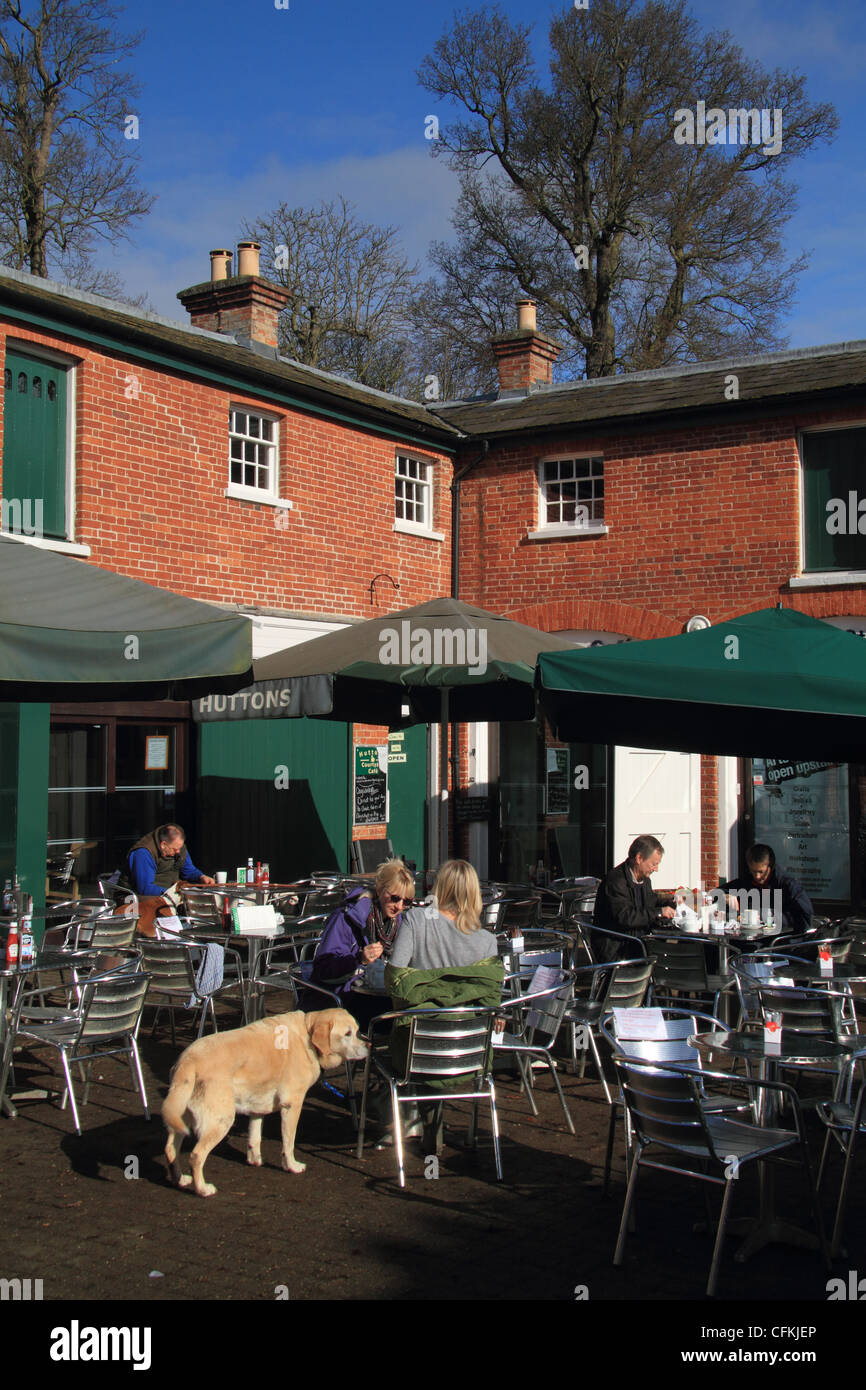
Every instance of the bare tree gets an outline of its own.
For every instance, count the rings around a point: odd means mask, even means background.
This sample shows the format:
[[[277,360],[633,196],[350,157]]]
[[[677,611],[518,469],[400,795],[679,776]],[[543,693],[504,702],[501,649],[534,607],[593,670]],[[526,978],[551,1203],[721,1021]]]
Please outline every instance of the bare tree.
[[[418,268],[409,264],[399,248],[396,229],[363,223],[356,218],[352,207],[343,197],[312,208],[281,206],[244,228],[244,233],[262,242],[262,272],[292,291],[292,299],[280,319],[280,350],[302,363],[340,374],[386,391],[394,391],[404,384],[408,349],[408,314]]]
[[[120,37],[112,27],[121,13],[106,0],[41,0],[26,9],[18,0],[0,0],[0,247],[7,262],[41,276],[48,274],[48,249],[80,266],[88,263],[95,237],[113,241],[124,234],[131,221],[146,214],[153,202],[136,184],[134,142],[138,119],[133,106],[138,86],[117,66],[135,50],[141,36]]]
[[[462,105],[470,119],[446,129],[432,148],[462,174],[454,248],[434,246],[433,255],[446,296],[466,296],[495,332],[504,289],[512,302],[518,290],[539,300],[539,325],[567,344],[566,366],[590,377],[781,345],[779,327],[807,258],[786,262],[782,235],[795,206],[794,187],[781,176],[784,168],[837,129],[833,107],[808,103],[802,76],[764,69],[749,61],[727,33],[702,35],[681,0],[591,0],[587,10],[570,9],[550,24],[550,85],[537,81],[527,27],[512,25],[498,8],[462,14],[425,60],[418,75],[427,90]],[[708,139],[702,115],[716,109],[732,122]],[[693,113],[691,144],[687,113]]]

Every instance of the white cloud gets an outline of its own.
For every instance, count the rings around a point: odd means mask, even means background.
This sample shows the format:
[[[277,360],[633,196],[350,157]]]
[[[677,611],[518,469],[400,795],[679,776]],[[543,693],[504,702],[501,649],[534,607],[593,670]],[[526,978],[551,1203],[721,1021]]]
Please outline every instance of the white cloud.
[[[407,256],[424,270],[430,241],[451,235],[450,218],[458,191],[457,180],[442,161],[431,158],[428,145],[419,138],[419,145],[370,157],[347,156],[328,163],[290,165],[273,156],[242,179],[229,179],[223,170],[168,179],[153,186],[159,200],[131,244],[121,245],[112,256],[99,259],[121,276],[131,294],[147,293],[156,312],[184,319],[184,313],[176,298],[177,290],[210,278],[208,250],[221,246],[233,247],[239,238],[242,221],[265,214],[283,200],[292,205],[309,205],[344,194],[364,221],[397,226]]]

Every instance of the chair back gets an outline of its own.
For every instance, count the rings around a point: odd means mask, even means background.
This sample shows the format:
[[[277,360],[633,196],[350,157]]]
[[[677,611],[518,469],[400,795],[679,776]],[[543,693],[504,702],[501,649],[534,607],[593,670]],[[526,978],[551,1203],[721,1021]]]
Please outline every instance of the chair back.
[[[536,970],[528,990],[530,996],[538,991],[544,991],[542,997],[530,1001],[524,1022],[534,1042],[540,1038],[544,1040],[543,1046],[552,1046],[558,1033],[566,1010],[573,997],[574,987],[574,977],[571,971],[560,966],[540,965]]]
[[[142,957],[142,966],[149,976],[152,989],[156,992],[187,992],[195,990],[195,976],[191,955],[193,944],[189,942],[141,938],[139,943]]]
[[[613,1059],[620,1081],[623,1096],[633,1127],[642,1146],[654,1142],[678,1149],[686,1147],[696,1156],[716,1156],[701,1107],[699,1090],[696,1080],[687,1073],[662,1070],[648,1063],[615,1055]]]
[[[328,917],[342,905],[346,897],[346,892],[339,886],[331,887],[315,887],[306,893],[303,899],[299,902],[297,915],[299,919],[310,917]]]
[[[714,1030],[727,1031],[713,1016],[690,1011],[667,1008],[662,1010],[646,1009],[646,1036],[619,1037],[615,1015],[611,1013],[602,1018],[601,1029],[614,1052],[629,1058],[658,1063],[670,1062],[698,1070],[702,1069],[702,1053],[687,1040],[699,1032],[699,1020]],[[656,1021],[661,1011],[663,1037],[657,1036],[659,1029]],[[628,1031],[632,1033],[641,1031],[639,1022],[637,1030],[633,1025]],[[636,1016],[632,1014],[630,1020],[632,1026]]]
[[[427,1016],[421,1013],[411,1018],[405,1077],[405,1081],[442,1079],[470,1074],[478,1085],[487,1077],[492,1061],[491,1037],[495,1011],[487,1008],[449,1011],[433,1011]]]
[[[782,1029],[797,1032],[817,1039],[838,1042],[842,1036],[841,1007],[843,996],[821,989],[794,988],[787,986],[770,983],[756,985],[762,1016],[771,1011],[781,1013]]]
[[[654,978],[654,958],[614,962],[609,970],[605,970],[600,978],[600,994],[595,997],[600,1000],[603,1014],[615,1007],[622,1008],[634,1008],[642,1006],[651,982]]]
[[[149,983],[148,976],[140,972],[124,973],[118,971],[85,984],[82,991],[80,1040],[95,1042],[134,1032],[138,1025]]]
[[[85,943],[85,932],[80,933],[82,942],[94,949],[106,950],[131,946],[134,940],[139,915],[127,914],[120,916],[99,916],[91,920],[89,939]]]
[[[830,949],[833,961],[843,963],[848,961],[854,940],[854,935],[831,937],[811,937],[799,939],[786,939],[783,948],[784,952],[793,954],[797,959],[817,963],[820,949]]]
[[[654,993],[667,995],[674,991],[685,993],[710,993],[707,973],[705,948],[700,940],[674,940],[659,938],[652,941],[649,945],[656,962],[653,978]]]
[[[744,955],[731,962],[731,970],[736,986],[744,1021],[757,1021],[761,1019],[760,1001],[757,986],[771,981],[776,969],[785,963],[785,958],[779,957],[774,959],[764,958],[757,955],[749,956]]]
[[[519,899],[505,898],[494,900],[485,910],[485,926],[492,932],[499,934],[516,930],[521,931],[540,927],[540,900],[536,897]]]

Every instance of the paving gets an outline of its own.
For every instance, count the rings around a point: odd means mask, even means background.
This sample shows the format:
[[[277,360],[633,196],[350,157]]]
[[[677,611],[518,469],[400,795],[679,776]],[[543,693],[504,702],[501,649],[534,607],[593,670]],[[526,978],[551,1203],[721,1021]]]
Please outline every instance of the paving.
[[[301,1119],[295,1153],[308,1165],[304,1175],[285,1174],[281,1168],[278,1116],[265,1120],[262,1169],[246,1165],[243,1119],[209,1158],[207,1177],[219,1190],[208,1200],[174,1188],[167,1179],[159,1108],[183,1040],[172,1046],[167,1028],[153,1038],[142,1032],[142,1051],[152,1119],[145,1121],[125,1063],[112,1057],[98,1063],[80,1138],[56,1100],[22,1100],[17,1119],[0,1118],[0,1277],[41,1279],[44,1300],[127,1300],[145,1303],[180,1300],[545,1300],[600,1303],[703,1299],[712,1242],[696,1228],[705,1213],[701,1185],[647,1173],[623,1267],[611,1265],[624,1192],[623,1139],[618,1128],[610,1196],[601,1191],[609,1109],[597,1079],[575,1077],[559,1062],[577,1134],[569,1134],[548,1077],[538,1073],[536,1089],[540,1115],[534,1119],[514,1076],[498,1078],[504,1182],[497,1182],[485,1118],[477,1152],[464,1148],[466,1106],[447,1111],[446,1145],[438,1167],[416,1141],[409,1144],[407,1188],[398,1190],[393,1151],[370,1148],[357,1160],[347,1108],[320,1084],[311,1091]],[[827,1305],[827,1275],[816,1253],[771,1246],[744,1264],[736,1262],[737,1237],[726,1241],[718,1298],[753,1305],[804,1300]],[[16,1053],[18,1089],[58,1083],[57,1056],[46,1050]],[[866,1266],[866,1201],[855,1186],[848,1226],[848,1256],[832,1273]],[[801,1176],[792,1170],[779,1176],[779,1207],[806,1225],[808,1211]],[[744,1171],[735,1193],[734,1217],[756,1211],[756,1175]],[[817,1148],[818,1127],[813,1115],[810,1127]]]

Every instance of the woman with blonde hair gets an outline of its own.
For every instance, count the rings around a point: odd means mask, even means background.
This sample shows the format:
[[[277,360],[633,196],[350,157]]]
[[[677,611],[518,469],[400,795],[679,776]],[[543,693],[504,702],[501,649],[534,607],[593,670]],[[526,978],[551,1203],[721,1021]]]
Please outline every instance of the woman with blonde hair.
[[[376,997],[355,992],[352,985],[363,980],[365,968],[381,958],[389,959],[406,910],[414,905],[414,877],[402,860],[392,859],[379,866],[372,888],[362,885],[352,890],[328,921],[316,951],[311,980],[338,994],[342,1004],[364,1027],[374,1015],[388,1008],[387,996]],[[323,1007],[320,1001],[311,1007]]]
[[[407,913],[399,930],[389,961],[390,966],[427,970],[469,966],[498,955],[496,937],[481,926],[482,901],[478,877],[472,865],[463,860],[449,860],[441,866],[434,885],[432,906],[417,908]]]

